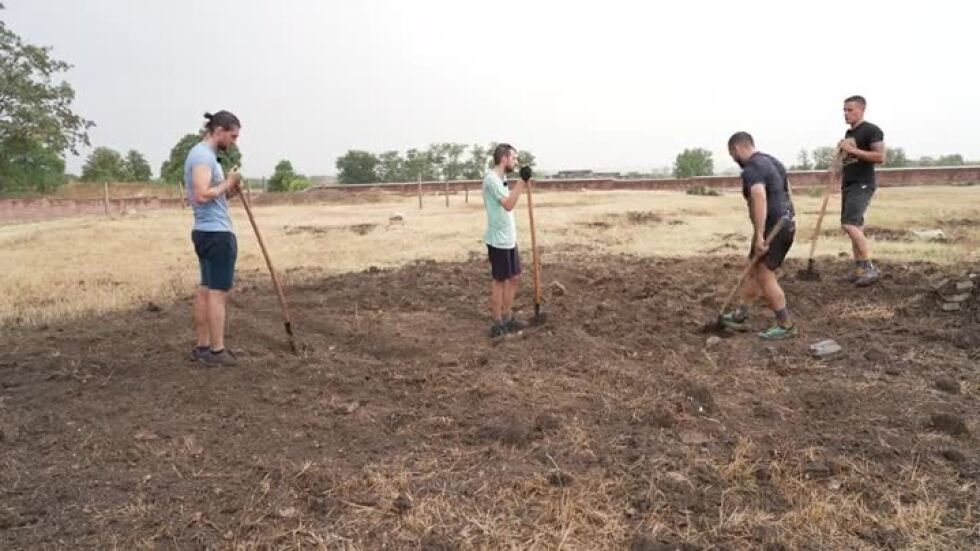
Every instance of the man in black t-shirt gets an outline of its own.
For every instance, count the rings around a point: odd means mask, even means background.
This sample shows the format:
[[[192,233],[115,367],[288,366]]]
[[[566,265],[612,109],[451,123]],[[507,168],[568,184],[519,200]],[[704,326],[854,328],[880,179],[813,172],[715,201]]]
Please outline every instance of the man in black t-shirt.
[[[856,271],[854,281],[856,285],[862,287],[874,284],[880,278],[880,273],[871,261],[870,247],[863,231],[865,213],[876,190],[875,165],[883,163],[885,159],[885,148],[883,132],[878,126],[864,120],[866,101],[862,96],[853,96],[846,99],[844,105],[844,115],[846,123],[850,126],[844,138],[839,144],[839,148],[846,156],[843,161],[842,176],[842,209],[841,220],[842,228],[851,239]]]
[[[746,199],[753,228],[753,234],[750,258],[757,252],[762,254],[760,261],[753,266],[740,291],[740,305],[732,312],[723,314],[722,321],[728,327],[735,330],[748,330],[749,306],[760,296],[764,297],[775,314],[776,324],[758,335],[765,340],[782,339],[797,336],[798,330],[790,319],[786,304],[785,295],[778,282],[776,271],[782,264],[793,243],[795,235],[794,211],[786,171],[782,163],[773,157],[756,150],[752,136],[745,132],[738,132],[729,139],[728,146],[730,155],[742,168],[743,195]],[[764,241],[781,219],[784,225],[767,246]]]

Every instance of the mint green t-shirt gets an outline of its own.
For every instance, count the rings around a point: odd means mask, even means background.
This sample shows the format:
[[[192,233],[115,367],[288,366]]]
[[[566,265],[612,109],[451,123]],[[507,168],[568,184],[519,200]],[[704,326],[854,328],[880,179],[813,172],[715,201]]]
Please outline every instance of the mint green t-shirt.
[[[512,249],[516,247],[516,227],[513,213],[503,208],[502,201],[510,193],[503,180],[494,170],[489,170],[486,174],[482,187],[482,195],[488,221],[485,237],[486,244],[499,249]]]

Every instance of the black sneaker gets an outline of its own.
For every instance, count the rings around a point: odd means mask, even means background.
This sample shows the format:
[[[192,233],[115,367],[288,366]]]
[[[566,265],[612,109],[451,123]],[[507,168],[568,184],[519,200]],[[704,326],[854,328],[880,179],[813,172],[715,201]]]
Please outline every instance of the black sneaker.
[[[490,330],[490,339],[498,339],[505,336],[507,332],[507,329],[505,325],[494,323]]]
[[[195,347],[191,351],[189,355],[190,360],[195,361],[203,361],[203,358],[211,352],[207,347]]]
[[[227,366],[232,366],[237,365],[237,359],[229,350],[225,349],[219,352],[209,351],[202,357],[201,361],[208,367]]]
[[[518,333],[523,330],[527,328],[527,324],[518,320],[514,317],[511,317],[504,325],[508,333]]]

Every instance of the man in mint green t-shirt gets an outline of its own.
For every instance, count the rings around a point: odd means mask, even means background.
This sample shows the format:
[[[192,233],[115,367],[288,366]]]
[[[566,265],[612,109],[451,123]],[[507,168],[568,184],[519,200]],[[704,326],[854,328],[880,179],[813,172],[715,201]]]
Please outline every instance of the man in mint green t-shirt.
[[[482,195],[488,221],[485,237],[491,269],[492,282],[491,291],[491,311],[492,317],[491,338],[497,338],[523,329],[526,325],[514,318],[511,310],[522,271],[516,240],[516,230],[513,211],[524,189],[524,181],[518,180],[507,189],[506,176],[518,166],[518,154],[516,149],[508,144],[500,144],[493,151],[493,167],[487,173],[482,184]]]

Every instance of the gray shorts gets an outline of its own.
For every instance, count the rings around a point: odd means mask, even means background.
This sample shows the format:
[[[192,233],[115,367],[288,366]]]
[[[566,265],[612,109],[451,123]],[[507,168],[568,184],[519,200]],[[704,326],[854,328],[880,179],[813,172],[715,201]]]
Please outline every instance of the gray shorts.
[[[842,188],[842,194],[841,225],[863,226],[865,221],[865,215],[876,189],[874,184],[856,184],[847,184]]]

